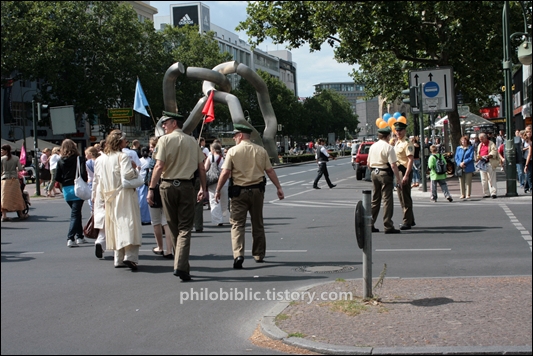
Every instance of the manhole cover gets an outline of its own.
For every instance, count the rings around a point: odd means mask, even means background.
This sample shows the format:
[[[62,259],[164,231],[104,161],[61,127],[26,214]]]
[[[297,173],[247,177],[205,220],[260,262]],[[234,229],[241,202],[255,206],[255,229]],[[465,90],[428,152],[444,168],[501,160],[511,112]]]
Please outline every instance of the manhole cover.
[[[339,273],[352,271],[356,269],[355,267],[351,266],[303,266],[295,269],[296,272],[313,273]]]

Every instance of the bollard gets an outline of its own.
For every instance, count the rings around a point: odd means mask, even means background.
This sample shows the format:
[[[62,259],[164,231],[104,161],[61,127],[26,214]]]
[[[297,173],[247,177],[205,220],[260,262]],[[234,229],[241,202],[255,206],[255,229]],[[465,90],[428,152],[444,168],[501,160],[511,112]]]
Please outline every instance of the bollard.
[[[363,190],[363,197],[362,204],[363,202],[364,222],[364,236],[363,259],[363,298],[367,299],[372,297],[372,226],[371,199],[371,190]]]

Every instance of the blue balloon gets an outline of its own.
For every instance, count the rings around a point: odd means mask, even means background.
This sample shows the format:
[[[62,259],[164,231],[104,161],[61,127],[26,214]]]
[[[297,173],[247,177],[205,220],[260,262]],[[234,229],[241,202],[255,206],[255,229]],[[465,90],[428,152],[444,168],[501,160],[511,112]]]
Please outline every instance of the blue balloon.
[[[397,119],[401,116],[402,116],[400,112],[395,112],[393,115],[394,118]]]
[[[383,120],[386,122],[388,121],[391,116],[391,114],[387,113],[386,112],[383,116]]]

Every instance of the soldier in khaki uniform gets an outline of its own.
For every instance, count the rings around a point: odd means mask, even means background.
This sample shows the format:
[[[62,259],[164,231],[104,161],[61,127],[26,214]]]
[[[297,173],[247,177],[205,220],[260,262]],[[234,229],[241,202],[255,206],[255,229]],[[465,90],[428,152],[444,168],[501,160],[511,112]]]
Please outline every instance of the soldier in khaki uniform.
[[[375,223],[380,210],[381,203],[382,199],[384,208],[383,215],[384,230],[385,234],[393,234],[400,233],[400,230],[394,228],[392,219],[393,213],[393,177],[396,176],[397,186],[401,188],[402,181],[401,181],[398,168],[396,164],[397,160],[396,154],[393,147],[388,143],[391,132],[390,126],[378,130],[378,141],[371,145],[368,155],[368,166],[371,170],[371,178],[373,186],[373,193],[371,205],[372,213],[372,232],[379,232],[379,229],[375,228]]]
[[[398,139],[395,145],[395,151],[398,161],[398,168],[402,174],[402,189],[397,189],[399,200],[403,210],[403,222],[400,226],[400,230],[408,230],[415,225],[413,209],[413,204],[411,196],[411,183],[413,171],[412,170],[414,159],[414,145],[406,138],[406,129],[407,125],[401,122],[397,122],[394,124]]]
[[[163,204],[163,208],[168,224],[173,236],[173,244],[175,248],[174,275],[178,277],[183,281],[191,280],[189,260],[191,231],[194,223],[194,212],[195,202],[203,200],[204,192],[207,192],[204,162],[205,157],[199,145],[193,137],[184,133],[182,129],[185,118],[178,114],[163,111],[162,123],[165,135],[160,137],[153,153],[156,163],[154,167],[147,197],[148,204],[153,206],[154,190],[161,176],[160,192]],[[197,169],[199,173],[200,189],[196,196],[195,192],[195,181],[194,174]]]
[[[242,269],[245,247],[245,225],[248,212],[250,212],[252,229],[252,254],[256,262],[263,262],[266,250],[266,240],[263,219],[263,206],[266,181],[264,174],[266,173],[277,189],[277,195],[280,200],[284,199],[284,194],[276,174],[271,164],[267,151],[262,147],[249,141],[252,129],[245,125],[234,124],[234,137],[236,145],[228,150],[217,185],[215,193],[215,198],[218,203],[220,199],[220,191],[231,174],[233,184],[228,187],[228,194],[231,199],[230,204],[230,216],[232,245],[234,261],[233,269]]]

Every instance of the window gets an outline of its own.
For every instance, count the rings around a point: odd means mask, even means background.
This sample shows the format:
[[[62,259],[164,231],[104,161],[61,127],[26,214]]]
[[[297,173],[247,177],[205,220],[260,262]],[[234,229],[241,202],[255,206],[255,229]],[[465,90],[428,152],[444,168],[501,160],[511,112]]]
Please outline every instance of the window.
[[[20,102],[14,102],[14,100],[11,104],[11,110],[13,118],[18,119],[25,118],[24,111],[24,103]]]

